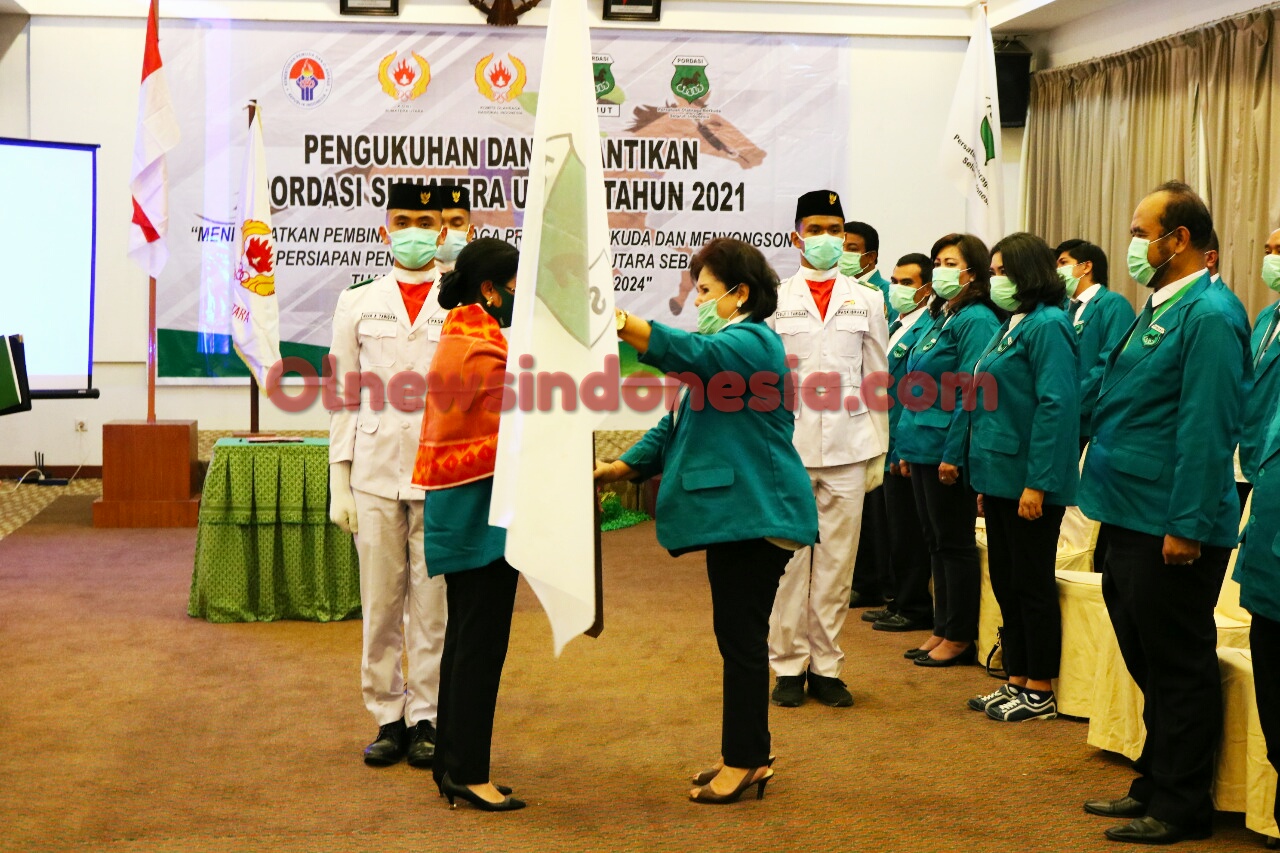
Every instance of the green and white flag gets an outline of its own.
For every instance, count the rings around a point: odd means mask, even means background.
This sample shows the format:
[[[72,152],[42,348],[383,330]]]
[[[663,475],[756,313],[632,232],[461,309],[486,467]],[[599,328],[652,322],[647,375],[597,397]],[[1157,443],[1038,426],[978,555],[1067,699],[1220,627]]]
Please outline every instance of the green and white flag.
[[[585,376],[604,369],[606,356],[617,356],[611,257],[592,54],[586,0],[554,0],[549,16],[529,174],[529,191],[523,226],[513,322],[509,334],[509,372],[564,373],[579,389]],[[557,656],[571,639],[591,627],[595,617],[595,491],[592,479],[592,435],[605,413],[587,409],[575,395],[557,391],[549,411],[513,409],[502,414],[489,523],[507,528],[505,559],[525,576],[549,616]]]
[[[973,30],[955,91],[941,150],[942,172],[965,198],[966,230],[981,238],[990,246],[1004,236],[1002,169],[999,104],[992,37],[984,8],[980,6],[975,9]]]

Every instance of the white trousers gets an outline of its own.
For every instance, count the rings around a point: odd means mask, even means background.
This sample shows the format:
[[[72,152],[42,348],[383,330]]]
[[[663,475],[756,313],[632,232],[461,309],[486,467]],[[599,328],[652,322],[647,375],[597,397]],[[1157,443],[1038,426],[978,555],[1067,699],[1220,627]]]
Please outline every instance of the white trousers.
[[[445,577],[428,578],[424,554],[423,531],[423,501],[389,499],[353,489],[359,530],[355,540],[360,566],[360,587],[363,618],[362,691],[365,704],[379,726],[404,718],[410,727],[423,720],[434,723],[437,714],[441,659],[447,615]],[[407,677],[402,666],[407,651]]]
[[[793,676],[803,674],[807,668],[820,676],[839,677],[844,658],[837,641],[849,608],[854,565],[858,548],[864,499],[865,461],[846,465],[807,469],[817,503],[820,542],[813,547],[797,550],[787,566],[779,585],[770,620],[769,648],[771,665],[776,675]]]

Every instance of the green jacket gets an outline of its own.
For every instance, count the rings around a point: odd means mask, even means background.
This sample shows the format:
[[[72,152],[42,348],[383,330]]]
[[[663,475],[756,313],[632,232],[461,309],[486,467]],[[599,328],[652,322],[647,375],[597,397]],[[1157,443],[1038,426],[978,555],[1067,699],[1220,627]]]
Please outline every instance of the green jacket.
[[[887,363],[892,382],[887,391],[887,396],[891,402],[888,416],[890,438],[888,451],[886,455],[886,471],[900,460],[895,448],[895,438],[898,428],[898,422],[903,410],[897,399],[897,386],[906,374],[906,364],[915,345],[933,329],[936,320],[929,316],[925,307],[925,313],[905,332],[900,340],[889,349]],[[890,325],[890,338],[897,330],[894,325],[899,323],[901,318],[895,318]]]
[[[1116,346],[1108,361],[1093,419],[1094,430],[1079,491],[1079,507],[1090,519],[1157,536],[1174,535],[1214,546],[1233,548],[1238,539],[1240,508],[1234,481],[1233,453],[1240,436],[1244,394],[1252,372],[1247,328],[1240,322],[1222,289],[1211,287],[1207,273],[1194,281],[1189,290],[1147,327],[1140,328],[1145,312],[1131,327],[1132,341]]]
[[[1280,342],[1274,343],[1263,352],[1262,347],[1270,340],[1276,328],[1273,324],[1278,316],[1279,304],[1271,304],[1263,309],[1255,319],[1251,342],[1253,381],[1246,398],[1244,419],[1239,447],[1241,467],[1246,479],[1253,483],[1256,469],[1260,462],[1261,443],[1270,420],[1280,404],[1280,367],[1276,366],[1280,349]]]
[[[722,542],[774,537],[809,545],[817,540],[817,508],[808,475],[793,444],[794,414],[785,407],[781,393],[787,369],[783,345],[777,334],[765,324],[748,320],[730,325],[714,335],[691,334],[653,322],[648,350],[639,359],[668,373],[691,372],[708,391],[705,398],[696,391],[684,394],[675,412],[668,414],[621,458],[643,479],[662,473],[656,508],[658,542],[676,555]],[[725,373],[743,378],[748,389],[733,403],[713,405],[714,376]]]
[[[1265,431],[1253,438],[1260,448],[1258,468],[1254,471],[1251,511],[1237,560],[1234,576],[1241,586],[1239,603],[1252,613],[1274,621],[1280,621],[1280,419],[1273,418]]]
[[[973,368],[1000,327],[1000,320],[983,302],[970,302],[953,315],[940,314],[933,326],[916,344],[908,356],[906,368],[909,379],[907,399],[898,401],[904,408],[899,417],[895,448],[897,457],[912,464],[935,465],[944,462],[958,466],[963,463],[965,429],[962,424],[953,424],[953,412],[961,406],[960,377],[972,376]]]
[[[971,487],[981,494],[1017,500],[1025,488],[1044,490],[1046,505],[1069,506],[1075,503],[1079,474],[1079,447],[1078,430],[1079,388],[1075,367],[1075,335],[1067,316],[1058,306],[1037,305],[1010,331],[1007,321],[979,361],[974,405],[971,410],[957,409],[956,417],[968,422],[969,436],[966,466]]]
[[[883,277],[877,267],[867,279],[868,282],[874,284],[882,291],[886,308],[886,317],[888,322],[891,323],[899,316],[899,312],[893,309],[889,302],[889,291],[891,282]]]
[[[1107,362],[1111,352],[1124,337],[1136,315],[1128,300],[1104,286],[1086,303],[1078,321],[1071,315],[1067,319],[1073,323],[1077,341],[1078,376],[1080,385],[1080,435],[1086,437],[1092,435],[1092,419]]]

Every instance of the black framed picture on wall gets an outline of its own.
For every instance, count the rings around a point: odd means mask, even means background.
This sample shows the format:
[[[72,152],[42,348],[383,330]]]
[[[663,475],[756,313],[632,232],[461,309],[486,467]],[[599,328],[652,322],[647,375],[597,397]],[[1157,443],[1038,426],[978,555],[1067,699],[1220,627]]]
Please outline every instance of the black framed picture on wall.
[[[392,16],[398,16],[400,0],[340,0],[340,14],[347,15]]]
[[[603,0],[603,16],[604,20],[627,21],[659,21],[661,13],[661,0]]]

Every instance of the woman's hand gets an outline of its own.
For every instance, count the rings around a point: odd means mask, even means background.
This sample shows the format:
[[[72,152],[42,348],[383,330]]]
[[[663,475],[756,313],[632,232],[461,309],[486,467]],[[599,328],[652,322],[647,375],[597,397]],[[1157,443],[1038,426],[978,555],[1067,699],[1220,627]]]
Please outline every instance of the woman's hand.
[[[909,478],[911,474],[909,463],[902,459],[898,464],[898,472],[900,476]]]
[[[946,463],[940,463],[938,470],[938,477],[940,482],[945,485],[952,485],[956,483],[959,478],[960,471],[957,466]]]
[[[631,478],[635,475],[635,471],[628,465],[620,460],[609,463],[601,462],[597,459],[593,473],[593,479],[596,484],[605,484]]]
[[[1043,508],[1044,490],[1026,488],[1021,495],[1019,502],[1018,516],[1026,520],[1033,521],[1043,516]]]
[[[985,511],[983,495],[979,493],[976,497],[976,511],[977,517],[985,518]]]

